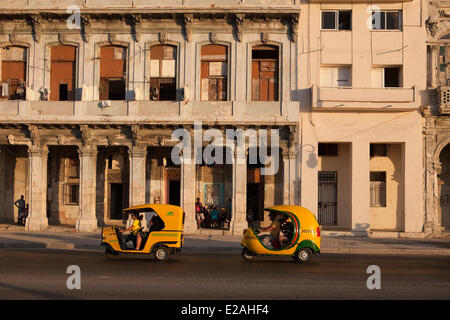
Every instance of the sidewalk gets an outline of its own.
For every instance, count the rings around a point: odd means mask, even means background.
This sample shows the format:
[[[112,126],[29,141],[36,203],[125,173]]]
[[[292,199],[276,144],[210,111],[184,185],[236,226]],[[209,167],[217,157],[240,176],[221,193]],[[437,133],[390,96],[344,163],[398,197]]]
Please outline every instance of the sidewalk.
[[[363,254],[422,255],[433,255],[450,256],[450,238],[436,239],[391,239],[350,237],[322,235],[321,253]],[[59,227],[51,227],[47,230],[42,232],[25,232],[23,227],[10,225],[0,225],[0,248],[19,249],[30,249],[37,248],[91,251],[104,251],[104,247],[100,246],[100,231],[91,233],[81,233],[69,228]],[[186,234],[183,252],[228,253],[240,253],[242,247],[240,246],[241,236],[207,235],[192,235]]]

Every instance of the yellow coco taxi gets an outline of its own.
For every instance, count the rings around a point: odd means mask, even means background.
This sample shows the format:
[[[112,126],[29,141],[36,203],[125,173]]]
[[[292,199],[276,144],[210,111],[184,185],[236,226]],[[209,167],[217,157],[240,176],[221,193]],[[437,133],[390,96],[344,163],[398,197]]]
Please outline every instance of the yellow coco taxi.
[[[176,253],[180,251],[183,245],[184,239],[183,231],[184,227],[184,213],[182,208],[174,205],[158,204],[146,204],[128,208],[123,210],[123,214],[136,214],[141,216],[141,231],[142,238],[140,248],[135,248],[136,243],[124,241],[124,234],[120,234],[118,226],[111,226],[103,227],[102,232],[102,245],[106,247],[105,251],[106,255],[110,258],[120,254],[154,254],[157,261],[166,261],[171,253]]]
[[[291,256],[298,262],[309,262],[313,253],[320,253],[320,227],[313,213],[303,207],[297,206],[280,205],[264,209],[269,212],[272,221],[272,225],[276,225],[280,229],[273,232],[280,235],[278,238],[267,234],[263,234],[258,230],[251,228],[244,230],[244,235],[241,244],[244,247],[242,253],[243,258],[248,261],[253,259],[258,255],[287,255]],[[274,223],[277,219],[278,223]],[[268,227],[266,231],[271,229]]]

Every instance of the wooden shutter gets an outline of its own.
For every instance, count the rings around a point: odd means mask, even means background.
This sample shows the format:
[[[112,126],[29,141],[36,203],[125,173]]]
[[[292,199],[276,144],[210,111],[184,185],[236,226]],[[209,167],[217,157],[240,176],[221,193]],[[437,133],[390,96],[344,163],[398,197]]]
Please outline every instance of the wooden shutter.
[[[201,101],[223,101],[227,100],[228,58],[228,51],[226,46],[220,45],[204,45],[201,50]]]
[[[333,68],[327,67],[321,67],[320,70],[320,86],[323,87],[333,87]]]
[[[383,88],[384,86],[384,69],[382,68],[373,68],[371,71],[371,87],[374,88]]]

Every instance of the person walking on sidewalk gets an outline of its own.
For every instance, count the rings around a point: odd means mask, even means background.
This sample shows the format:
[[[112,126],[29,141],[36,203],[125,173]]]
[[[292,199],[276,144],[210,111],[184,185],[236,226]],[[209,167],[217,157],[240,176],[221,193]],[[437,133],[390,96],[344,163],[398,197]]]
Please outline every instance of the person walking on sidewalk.
[[[197,229],[200,229],[201,225],[205,218],[203,213],[204,209],[203,205],[200,201],[200,199],[201,198],[197,197],[195,205],[195,218],[197,222]]]
[[[20,199],[19,199],[14,203],[15,205],[18,209],[18,219],[17,224],[24,224],[25,214],[26,216],[26,204],[24,199],[24,195],[21,195]]]

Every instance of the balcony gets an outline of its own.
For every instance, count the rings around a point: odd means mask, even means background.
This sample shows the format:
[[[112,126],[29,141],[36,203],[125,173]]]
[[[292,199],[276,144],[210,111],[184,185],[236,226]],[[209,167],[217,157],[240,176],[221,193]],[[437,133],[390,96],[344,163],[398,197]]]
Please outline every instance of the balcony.
[[[415,91],[414,87],[410,88],[359,88],[345,87],[333,88],[313,86],[312,90],[313,108],[318,110],[321,109],[369,109],[383,109],[387,110],[410,109],[414,109],[418,107],[414,105],[415,100]]]
[[[196,120],[206,123],[237,124],[243,123],[266,124],[289,124],[298,123],[300,105],[298,101],[278,102],[250,102],[240,101],[206,102],[195,101],[191,102],[175,101],[89,101],[0,101],[0,122],[5,123],[85,123],[162,123],[191,123]]]

